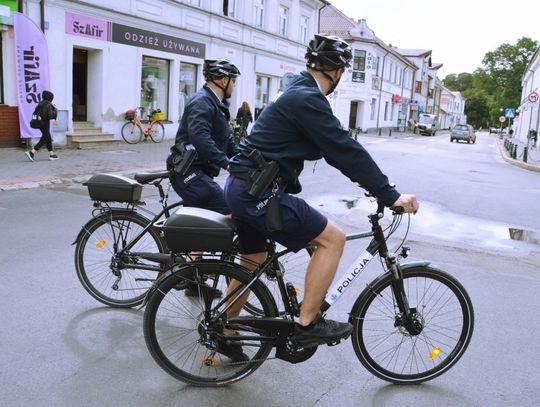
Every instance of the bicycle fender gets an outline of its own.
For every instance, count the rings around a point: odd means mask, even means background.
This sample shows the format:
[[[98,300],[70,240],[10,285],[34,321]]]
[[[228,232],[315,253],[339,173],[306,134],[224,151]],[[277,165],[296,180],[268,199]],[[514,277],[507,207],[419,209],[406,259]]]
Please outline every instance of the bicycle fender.
[[[382,280],[388,278],[391,274],[391,272],[386,272],[368,284],[358,297],[353,305],[353,306],[349,315],[349,321],[351,324],[355,321],[353,316],[357,314],[358,310],[363,302],[366,296],[371,293],[371,287],[378,284]],[[430,261],[415,261],[398,265],[402,271],[419,267],[426,267],[430,265]]]
[[[78,243],[81,238],[88,228],[90,224],[91,223],[95,221],[95,219],[105,219],[111,216],[111,212],[120,213],[132,213],[137,212],[133,209],[134,210],[124,209],[113,209],[108,211],[92,217],[89,221],[84,224],[78,234],[75,240],[71,245],[74,245]],[[141,216],[143,215],[138,214]]]

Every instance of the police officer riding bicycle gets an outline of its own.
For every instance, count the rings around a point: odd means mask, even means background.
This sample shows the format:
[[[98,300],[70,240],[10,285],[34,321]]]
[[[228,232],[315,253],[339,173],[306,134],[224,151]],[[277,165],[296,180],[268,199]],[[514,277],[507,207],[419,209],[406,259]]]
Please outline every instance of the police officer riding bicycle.
[[[324,319],[318,311],[336,272],[345,242],[345,234],[336,224],[294,195],[301,191],[299,176],[303,169],[304,161],[323,158],[349,178],[377,197],[385,206],[402,206],[406,212],[416,212],[418,205],[415,195],[402,195],[393,188],[367,151],[345,131],[335,116],[326,97],[334,91],[352,58],[352,49],[343,39],[334,36],[316,35],[310,42],[306,52],[307,70],[294,77],[283,92],[276,97],[263,111],[237,155],[231,160],[229,177],[225,186],[225,199],[238,223],[239,240],[244,253],[261,262],[266,258],[266,239],[270,238],[293,250],[298,250],[310,244],[316,248],[307,270],[305,282],[305,292],[299,320],[295,328],[295,339],[299,345],[307,347],[336,342],[349,336],[352,330],[351,324]]]
[[[171,153],[167,159],[167,167],[171,173],[171,183],[174,190],[183,200],[185,206],[197,207],[214,211],[227,215],[231,213],[224,199],[222,188],[213,180],[219,173],[221,169],[227,169],[229,165],[229,158],[237,154],[237,148],[232,139],[229,123],[230,116],[228,99],[234,90],[237,77],[240,75],[240,71],[231,61],[224,59],[209,59],[204,61],[203,74],[207,83],[200,90],[191,97],[186,106],[176,135],[175,144],[171,149]],[[198,295],[187,287],[186,294],[191,295]],[[215,297],[222,294],[216,292]]]

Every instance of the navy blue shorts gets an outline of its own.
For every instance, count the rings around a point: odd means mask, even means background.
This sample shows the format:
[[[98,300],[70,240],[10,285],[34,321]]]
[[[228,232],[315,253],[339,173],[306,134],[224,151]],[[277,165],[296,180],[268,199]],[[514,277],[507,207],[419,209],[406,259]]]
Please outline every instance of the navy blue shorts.
[[[328,222],[327,218],[310,206],[302,199],[280,191],[278,197],[280,201],[283,230],[271,233],[266,227],[266,211],[265,200],[272,194],[269,190],[262,198],[256,199],[245,191],[245,181],[231,175],[227,180],[225,186],[225,199],[238,223],[238,235],[243,254],[259,253],[266,250],[266,239],[269,238],[294,251],[298,251],[308,245],[311,241],[322,233]]]
[[[175,191],[184,201],[184,206],[201,208],[217,212],[226,215],[232,213],[225,201],[223,189],[210,177],[200,169],[192,168],[183,176],[175,174],[171,181],[172,186]]]

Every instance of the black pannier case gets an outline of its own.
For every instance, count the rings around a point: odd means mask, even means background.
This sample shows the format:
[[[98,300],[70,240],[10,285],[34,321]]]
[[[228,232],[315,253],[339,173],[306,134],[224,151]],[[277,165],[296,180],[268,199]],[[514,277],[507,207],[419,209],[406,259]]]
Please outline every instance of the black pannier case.
[[[222,252],[231,250],[233,241],[234,229],[234,221],[231,219],[219,213],[203,209],[190,207],[181,207],[163,223],[161,227],[164,233],[166,242],[169,249],[176,252],[197,251],[203,251]]]
[[[140,201],[143,186],[133,179],[117,175],[107,174],[96,174],[83,184],[88,187],[88,191],[91,199],[95,201],[108,202],[112,201],[117,202],[121,202],[134,203]]]

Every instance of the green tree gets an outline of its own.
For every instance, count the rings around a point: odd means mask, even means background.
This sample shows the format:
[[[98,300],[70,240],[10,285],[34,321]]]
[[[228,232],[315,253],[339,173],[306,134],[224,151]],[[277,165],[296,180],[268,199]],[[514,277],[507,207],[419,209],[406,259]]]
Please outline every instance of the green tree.
[[[467,115],[467,119],[468,123],[472,125],[476,128],[484,127],[485,128],[489,126],[490,118],[490,110],[488,100],[485,95],[479,94],[474,94],[466,99],[465,106],[465,114]]]
[[[526,68],[538,46],[538,42],[526,37],[522,37],[515,45],[509,44],[503,44],[494,51],[486,53],[482,62],[484,66],[484,71],[490,80],[490,84],[483,77],[476,81],[476,84],[483,86],[483,90],[489,95],[493,97],[493,103],[490,107],[493,122],[500,113],[500,108],[516,108],[520,106],[521,94],[522,90],[521,85],[521,80]]]
[[[458,91],[463,92],[468,90],[473,87],[473,75],[469,73],[464,73],[457,74],[451,74],[446,76],[443,81],[444,85],[449,89],[453,91]]]

